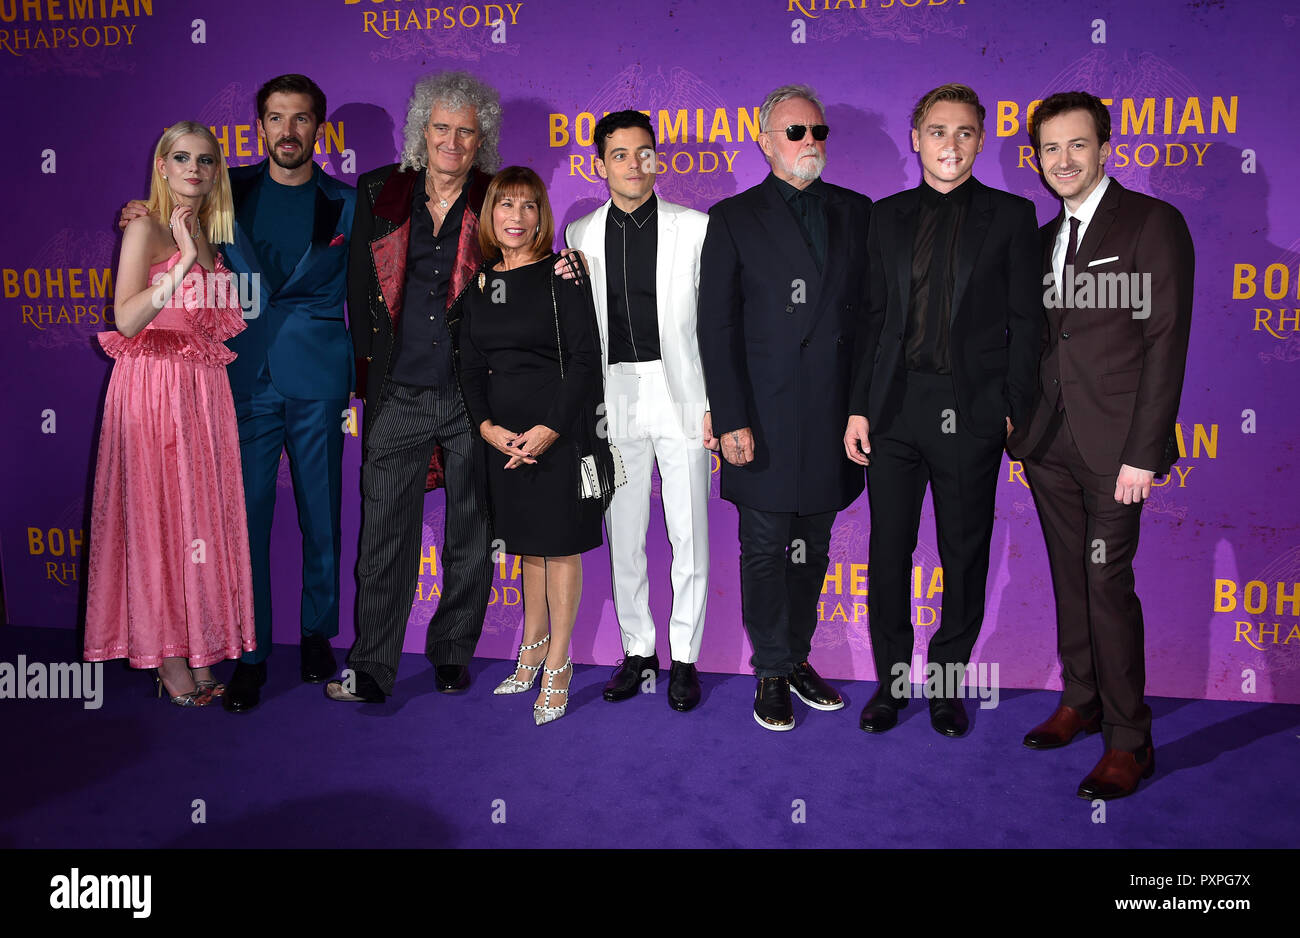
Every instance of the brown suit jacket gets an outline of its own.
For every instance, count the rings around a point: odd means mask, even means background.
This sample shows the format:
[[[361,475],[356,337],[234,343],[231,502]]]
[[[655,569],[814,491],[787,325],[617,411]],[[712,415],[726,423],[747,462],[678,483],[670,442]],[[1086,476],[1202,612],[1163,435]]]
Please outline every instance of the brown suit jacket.
[[[1061,399],[1080,453],[1091,472],[1116,475],[1123,464],[1165,475],[1177,455],[1173,441],[1190,331],[1194,273],[1194,248],[1183,216],[1170,203],[1125,189],[1112,178],[1076,252],[1073,292],[1067,275],[1060,291],[1055,286],[1050,255],[1065,212],[1041,228],[1046,325],[1036,398],[1030,419],[1012,434],[1007,447],[1016,459],[1031,453],[1041,440]]]

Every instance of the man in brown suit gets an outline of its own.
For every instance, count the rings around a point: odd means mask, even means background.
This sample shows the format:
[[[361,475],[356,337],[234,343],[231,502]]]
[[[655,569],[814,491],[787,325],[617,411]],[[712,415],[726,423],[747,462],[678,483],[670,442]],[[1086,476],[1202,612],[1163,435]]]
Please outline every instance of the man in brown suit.
[[[1106,175],[1111,120],[1104,104],[1092,94],[1072,92],[1052,95],[1037,108],[1031,129],[1043,177],[1064,203],[1062,214],[1042,228],[1047,332],[1033,417],[1007,441],[1013,455],[1023,459],[1045,536],[1054,587],[1064,690],[1057,710],[1024,738],[1026,747],[1043,750],[1066,745],[1081,732],[1103,732],[1106,752],[1078,788],[1079,797],[1109,799],[1131,794],[1154,771],[1151,714],[1143,699],[1145,678],[1142,611],[1134,586],[1133,559],[1137,550],[1141,509],[1155,476],[1167,473],[1173,456],[1172,438],[1183,380],[1191,317],[1194,258],[1192,242],[1182,215],[1166,202],[1127,190]]]

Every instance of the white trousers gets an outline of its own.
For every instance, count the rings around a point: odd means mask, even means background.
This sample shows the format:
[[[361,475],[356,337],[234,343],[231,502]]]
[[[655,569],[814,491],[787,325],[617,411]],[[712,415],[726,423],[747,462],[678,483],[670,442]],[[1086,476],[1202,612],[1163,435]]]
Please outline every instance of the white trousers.
[[[709,559],[707,507],[710,477],[710,452],[703,447],[700,438],[687,438],[678,411],[670,398],[661,362],[612,363],[606,380],[607,424],[610,438],[622,455],[629,481],[617,489],[605,516],[612,567],[613,592],[625,654],[648,657],[656,652],[655,626],[650,609],[645,545],[649,521],[652,467],[657,464],[667,533],[672,550],[671,576],[673,597],[668,634],[672,660],[693,664],[698,659],[705,616]]]

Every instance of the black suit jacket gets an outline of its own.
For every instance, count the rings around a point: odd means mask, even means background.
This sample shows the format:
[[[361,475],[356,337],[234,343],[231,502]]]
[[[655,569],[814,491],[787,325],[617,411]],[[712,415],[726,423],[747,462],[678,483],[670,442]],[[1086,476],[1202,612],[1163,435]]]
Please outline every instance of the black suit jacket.
[[[1032,417],[1009,439],[1009,450],[1020,459],[1032,452],[1046,432],[1059,397],[1069,418],[1071,434],[1088,468],[1099,474],[1117,474],[1123,464],[1165,475],[1177,456],[1174,433],[1189,340],[1194,280],[1194,247],[1184,218],[1170,203],[1125,189],[1112,177],[1077,250],[1074,269],[1098,285],[1095,297],[1105,291],[1107,302],[1066,309],[1056,298],[1047,306],[1041,370]],[[1064,211],[1041,229],[1040,270],[1044,279],[1053,274],[1052,253]],[[1139,295],[1112,286],[1120,278],[1139,286]]]
[[[956,250],[949,347],[959,424],[980,437],[1004,436],[1006,416],[1017,426],[1027,417],[1033,397],[1043,325],[1037,222],[1032,202],[984,185],[972,178],[966,184],[974,187]],[[869,238],[870,298],[853,384],[851,413],[866,416],[873,427],[887,410],[898,404],[890,398],[895,376],[904,365],[904,346],[910,297],[913,245],[920,208],[920,186],[879,201],[874,208]]]
[[[355,212],[352,224],[348,277],[349,322],[356,358],[356,396],[364,400],[363,449],[381,406],[381,391],[391,369],[393,353],[404,299],[407,255],[411,226],[412,197],[416,186],[424,184],[424,171],[402,170],[396,163],[363,174],[358,180]],[[473,166],[458,241],[457,252],[447,298],[446,321],[453,344],[453,360],[459,385],[459,357],[458,342],[459,298],[481,266],[482,258],[478,242],[478,221],[490,176]],[[438,488],[443,482],[442,452],[439,446],[432,457],[425,488]],[[479,459],[479,441],[474,444],[474,458]],[[481,496],[479,504],[486,505],[486,496]]]
[[[755,439],[755,459],[743,468],[721,461],[721,496],[727,500],[762,510],[812,514],[846,508],[863,490],[863,474],[843,458],[842,438],[847,417],[853,353],[866,281],[866,235],[871,213],[871,199],[850,190],[826,183],[827,249],[824,270],[819,272],[791,211],[771,174],[762,183],[712,207],[701,256],[698,310],[698,336],[714,434],[750,427]]]

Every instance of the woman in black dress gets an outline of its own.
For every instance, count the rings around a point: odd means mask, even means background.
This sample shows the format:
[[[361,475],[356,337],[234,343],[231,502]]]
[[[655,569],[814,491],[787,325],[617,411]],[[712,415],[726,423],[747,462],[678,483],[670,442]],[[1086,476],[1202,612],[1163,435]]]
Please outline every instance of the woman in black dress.
[[[508,167],[496,175],[488,189],[478,236],[486,264],[464,294],[460,327],[461,377],[467,409],[488,446],[488,487],[495,537],[504,543],[504,552],[522,556],[524,632],[515,672],[493,692],[507,695],[529,691],[542,668],[546,672],[533,710],[537,726],[565,715],[572,669],[568,653],[581,593],[581,553],[600,546],[604,499],[580,497],[579,459],[590,452],[598,404],[603,396],[595,320],[587,279],[567,280],[554,274],[553,217],[542,180],[526,167]]]

